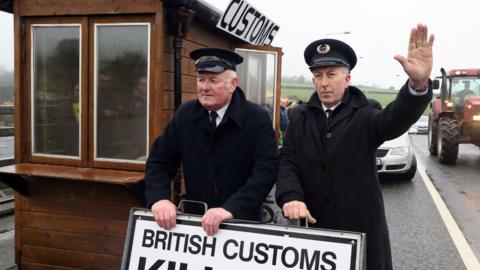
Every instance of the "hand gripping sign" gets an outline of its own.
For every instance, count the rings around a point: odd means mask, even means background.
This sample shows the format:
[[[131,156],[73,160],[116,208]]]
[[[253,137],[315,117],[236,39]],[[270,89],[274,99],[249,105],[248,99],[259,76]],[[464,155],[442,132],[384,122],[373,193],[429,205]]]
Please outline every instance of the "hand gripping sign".
[[[170,230],[164,230],[157,225],[150,210],[133,208],[131,212],[123,256],[122,269],[148,270],[227,270],[280,269],[325,270],[342,269],[359,270],[365,268],[365,234],[361,233],[315,229],[269,224],[257,224],[241,221],[225,222],[221,224],[219,232],[213,236],[207,236],[201,226],[201,217],[192,215],[177,214],[177,226]]]

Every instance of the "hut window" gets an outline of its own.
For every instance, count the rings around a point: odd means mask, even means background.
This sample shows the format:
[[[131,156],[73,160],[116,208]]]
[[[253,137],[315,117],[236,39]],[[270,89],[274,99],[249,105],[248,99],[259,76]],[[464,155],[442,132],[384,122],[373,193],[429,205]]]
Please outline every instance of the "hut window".
[[[143,164],[146,159],[148,146],[148,103],[149,60],[150,28],[149,24],[141,23],[124,24],[95,24],[94,69],[94,159],[102,161],[123,161]]]
[[[81,132],[79,123],[80,107],[80,81],[80,56],[81,32],[80,25],[32,25],[31,89],[31,111],[32,151],[33,155],[80,159],[80,136]]]
[[[274,124],[275,122],[275,100],[276,78],[276,64],[277,52],[260,51],[247,49],[236,49],[236,52],[244,57],[244,62],[237,67],[237,72],[240,79],[240,86],[245,92],[247,99],[265,108],[270,115]]]

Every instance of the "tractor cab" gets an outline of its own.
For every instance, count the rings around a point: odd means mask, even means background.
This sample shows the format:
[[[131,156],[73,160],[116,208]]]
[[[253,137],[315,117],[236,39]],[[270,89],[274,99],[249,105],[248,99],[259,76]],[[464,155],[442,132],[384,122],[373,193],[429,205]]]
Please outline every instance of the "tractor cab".
[[[429,134],[428,138],[429,150],[432,155],[437,155],[441,163],[451,164],[455,164],[458,154],[458,145],[461,143],[472,143],[480,146],[480,69],[454,69],[447,72],[442,68],[441,73],[442,75],[434,80],[433,85],[433,89],[440,89],[440,93],[438,97],[431,102],[431,111],[429,117]]]
[[[465,107],[465,105],[471,103],[468,98],[475,97],[479,97],[480,95],[479,90],[480,92],[480,78],[476,77],[453,77],[451,80],[451,100],[453,104],[454,110],[455,112],[460,113],[462,117]]]

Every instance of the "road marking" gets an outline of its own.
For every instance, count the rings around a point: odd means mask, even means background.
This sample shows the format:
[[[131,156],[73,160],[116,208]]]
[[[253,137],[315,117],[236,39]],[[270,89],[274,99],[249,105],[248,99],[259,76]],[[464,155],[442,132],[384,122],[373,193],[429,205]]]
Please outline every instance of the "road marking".
[[[438,210],[446,227],[467,269],[468,270],[476,270],[480,269],[480,264],[474,253],[465,238],[447,207],[445,203],[442,199],[440,195],[434,186],[431,180],[425,171],[425,168],[421,162],[417,160],[418,171]]]

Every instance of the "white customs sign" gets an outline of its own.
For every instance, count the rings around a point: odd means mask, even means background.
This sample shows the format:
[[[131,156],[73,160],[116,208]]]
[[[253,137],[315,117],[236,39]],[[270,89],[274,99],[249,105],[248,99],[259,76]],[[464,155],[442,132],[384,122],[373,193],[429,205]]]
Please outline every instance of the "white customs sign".
[[[279,30],[279,26],[256,9],[246,1],[242,0],[232,0],[218,22],[217,23],[217,28],[221,29],[253,45],[270,45],[274,37]]]
[[[122,264],[122,269],[149,270],[245,270],[262,269],[347,270],[357,270],[364,269],[364,250],[365,234],[266,224],[236,223],[223,223],[218,233],[213,236],[207,236],[201,226],[201,218],[197,216],[178,214],[176,227],[168,231],[158,227],[149,209],[132,209],[130,218]]]

